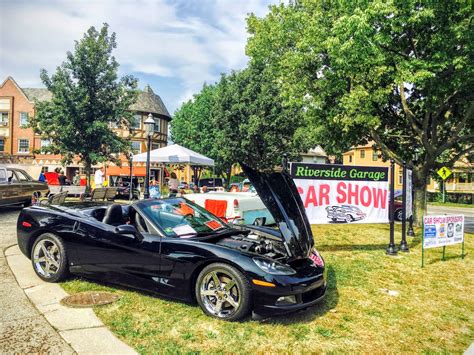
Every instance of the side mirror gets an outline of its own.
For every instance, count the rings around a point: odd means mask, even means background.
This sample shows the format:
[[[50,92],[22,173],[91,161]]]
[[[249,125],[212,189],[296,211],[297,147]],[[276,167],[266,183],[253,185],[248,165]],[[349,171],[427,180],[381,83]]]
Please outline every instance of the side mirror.
[[[128,224],[123,224],[125,225],[120,225],[116,227],[115,232],[118,234],[128,237],[132,237],[135,239],[141,239],[140,236],[140,234],[135,227],[135,226]]]

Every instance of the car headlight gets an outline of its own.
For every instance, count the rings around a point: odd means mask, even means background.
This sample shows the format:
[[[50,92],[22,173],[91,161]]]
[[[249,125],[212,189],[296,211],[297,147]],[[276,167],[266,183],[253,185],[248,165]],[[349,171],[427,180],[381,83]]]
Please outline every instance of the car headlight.
[[[269,274],[274,275],[291,275],[296,273],[297,272],[290,267],[290,266],[274,261],[267,260],[262,258],[253,258],[253,260],[258,267],[263,271]]]

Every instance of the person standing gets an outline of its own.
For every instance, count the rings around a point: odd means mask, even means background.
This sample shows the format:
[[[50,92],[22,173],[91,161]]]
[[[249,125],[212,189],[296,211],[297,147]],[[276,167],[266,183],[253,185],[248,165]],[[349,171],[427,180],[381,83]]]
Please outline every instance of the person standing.
[[[103,171],[104,169],[105,168],[101,167],[95,172],[94,177],[95,188],[99,188],[103,186],[104,180],[104,175]]]
[[[76,170],[74,174],[73,181],[73,185],[78,186],[80,185],[80,178],[79,171]]]
[[[43,167],[42,166],[41,170],[38,180],[40,182],[47,182],[46,179],[46,177],[44,173],[45,173],[45,168]]]
[[[170,178],[168,184],[170,191],[170,193],[172,193],[176,194],[178,191],[179,181],[177,178],[177,177],[176,173],[172,172],[170,175]]]
[[[60,169],[58,177],[59,183],[59,185],[63,186],[67,184],[67,179],[65,175],[64,176],[64,172],[65,171],[61,170]]]

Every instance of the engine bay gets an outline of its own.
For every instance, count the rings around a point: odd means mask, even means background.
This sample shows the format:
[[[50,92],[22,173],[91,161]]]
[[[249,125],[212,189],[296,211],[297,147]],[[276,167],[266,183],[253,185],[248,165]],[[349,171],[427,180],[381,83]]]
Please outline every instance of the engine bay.
[[[286,258],[286,253],[283,245],[280,241],[260,235],[257,233],[251,232],[247,234],[238,234],[223,238],[217,241],[216,244],[230,248],[263,256],[277,260],[281,260]]]

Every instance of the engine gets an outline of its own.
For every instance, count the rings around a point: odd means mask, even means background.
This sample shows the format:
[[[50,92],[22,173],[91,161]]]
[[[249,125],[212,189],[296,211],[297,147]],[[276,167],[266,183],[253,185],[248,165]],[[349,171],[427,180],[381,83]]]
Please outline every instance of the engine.
[[[216,244],[224,246],[229,248],[236,249],[275,259],[282,259],[285,257],[285,253],[283,247],[280,242],[272,240],[266,238],[256,234],[251,233],[247,235],[240,234],[225,238],[219,240]]]

